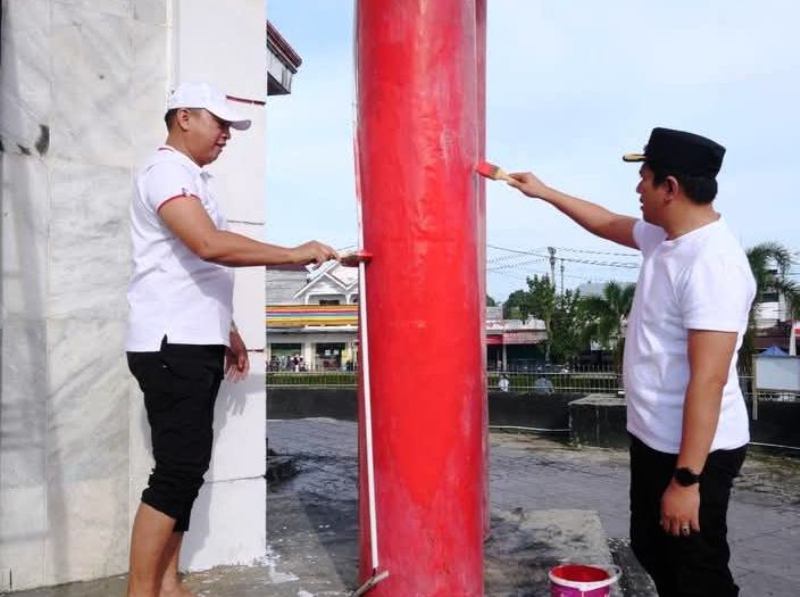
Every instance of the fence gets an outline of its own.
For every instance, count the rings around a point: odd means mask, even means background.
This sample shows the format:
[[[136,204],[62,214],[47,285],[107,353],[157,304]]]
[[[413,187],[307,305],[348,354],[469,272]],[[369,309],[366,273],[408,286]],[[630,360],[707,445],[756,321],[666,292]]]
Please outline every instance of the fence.
[[[621,386],[618,374],[612,369],[605,367],[572,367],[565,365],[533,365],[520,370],[501,372],[491,370],[487,372],[487,384],[489,389],[500,389],[503,385],[510,391],[518,392],[563,393],[597,392],[612,393],[617,392]],[[267,387],[316,387],[349,388],[356,387],[358,379],[358,371],[319,368],[315,370],[296,371],[267,371]],[[509,384],[501,383],[502,379],[507,380]]]
[[[546,394],[563,393],[567,394],[584,393],[597,393],[618,394],[622,389],[621,376],[611,368],[599,366],[540,365],[523,372],[517,371],[507,372],[487,371],[487,385],[490,391],[501,391],[505,388],[508,392]],[[297,372],[285,371],[267,371],[266,382],[268,388],[301,387],[328,388],[356,388],[358,379],[358,371],[323,370]],[[800,394],[759,391],[759,400],[800,401]],[[739,378],[743,394],[750,399],[752,393],[752,376],[749,369],[741,368]]]

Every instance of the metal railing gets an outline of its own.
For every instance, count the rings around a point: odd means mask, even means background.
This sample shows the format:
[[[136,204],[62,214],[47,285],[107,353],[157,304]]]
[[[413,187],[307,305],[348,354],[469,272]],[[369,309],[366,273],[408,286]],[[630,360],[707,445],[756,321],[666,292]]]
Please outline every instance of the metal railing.
[[[513,371],[507,372],[487,371],[487,385],[490,390],[499,390],[505,386],[509,392],[560,393],[616,393],[621,387],[619,375],[613,370],[606,367],[576,367],[547,365],[538,367],[530,367],[528,371]],[[353,388],[357,386],[358,371],[322,370],[297,372],[289,371],[267,371],[267,387],[312,387],[335,388]],[[507,380],[509,384],[501,383],[501,379]]]
[[[543,394],[582,394],[595,393],[618,394],[622,389],[621,376],[612,368],[601,366],[549,366],[540,366],[540,370],[504,372],[487,371],[487,386],[490,391],[502,391],[505,387],[509,392]],[[358,381],[358,371],[327,370],[295,371],[268,371],[266,375],[266,384],[268,388],[305,387],[312,388],[356,388]],[[761,390],[758,395],[760,400],[791,401],[800,401],[800,394],[771,392]],[[742,369],[739,376],[742,391],[748,399],[752,394],[752,376],[748,370]],[[501,380],[507,380],[507,384]]]

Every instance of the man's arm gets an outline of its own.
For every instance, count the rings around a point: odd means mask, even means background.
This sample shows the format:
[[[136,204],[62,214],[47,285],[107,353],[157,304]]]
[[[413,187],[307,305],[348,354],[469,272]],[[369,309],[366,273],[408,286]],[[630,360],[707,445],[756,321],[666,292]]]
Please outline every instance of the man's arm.
[[[684,405],[681,443],[676,468],[688,468],[696,474],[700,474],[704,467],[718,424],[723,390],[728,378],[728,372],[736,346],[737,334],[732,332],[689,330],[688,339],[688,357],[690,369],[690,377],[686,392]],[[699,532],[699,484],[683,488],[673,480],[662,497],[662,525],[667,532],[678,535],[682,526],[688,525]]]
[[[172,232],[186,244],[189,249],[203,260],[229,266],[260,266],[269,265],[322,263],[330,259],[338,258],[337,252],[328,246],[316,241],[311,241],[293,248],[289,248],[263,243],[235,233],[217,229],[198,199],[193,197],[180,197],[163,204],[158,213]]]
[[[528,196],[541,199],[551,204],[564,213],[581,226],[593,234],[631,248],[638,249],[633,234],[633,229],[637,219],[612,212],[599,205],[563,193],[547,186],[531,173],[513,173],[509,175],[515,181],[507,183]]]

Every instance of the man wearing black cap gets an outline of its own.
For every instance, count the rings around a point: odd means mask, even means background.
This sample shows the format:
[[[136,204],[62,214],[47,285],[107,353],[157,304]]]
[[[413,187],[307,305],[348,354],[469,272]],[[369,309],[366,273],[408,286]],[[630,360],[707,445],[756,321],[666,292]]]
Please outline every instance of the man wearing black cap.
[[[637,191],[640,197],[643,220],[610,212],[603,207],[549,188],[531,173],[516,173],[509,184],[529,196],[549,202],[586,229],[598,236],[642,251],[643,261],[627,326],[624,365],[628,431],[631,437],[631,542],[633,550],[655,582],[660,596],[737,596],[739,591],[730,573],[726,517],[731,486],[742,465],[749,436],[747,412],[738,381],[736,363],[756,287],[745,253],[713,205],[725,148],[709,139],[683,131],[655,128],[643,154],[626,154],[623,160],[642,163]]]

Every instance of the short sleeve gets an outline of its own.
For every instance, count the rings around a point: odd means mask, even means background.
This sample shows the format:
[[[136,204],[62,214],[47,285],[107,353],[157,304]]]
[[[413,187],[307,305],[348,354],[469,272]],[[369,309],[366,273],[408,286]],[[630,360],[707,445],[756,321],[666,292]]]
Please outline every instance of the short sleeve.
[[[679,297],[683,321],[686,329],[732,332],[740,332],[746,328],[749,312],[754,296],[754,284],[750,269],[736,260],[727,258],[723,255],[717,255],[698,260],[686,270],[682,291]]]
[[[642,253],[645,256],[652,252],[655,248],[667,238],[666,232],[663,228],[648,223],[638,219],[634,224],[633,233],[634,240]]]
[[[178,163],[170,162],[162,162],[152,166],[147,172],[144,181],[143,195],[146,203],[156,213],[167,201],[183,196],[199,196],[196,182],[190,172]]]

